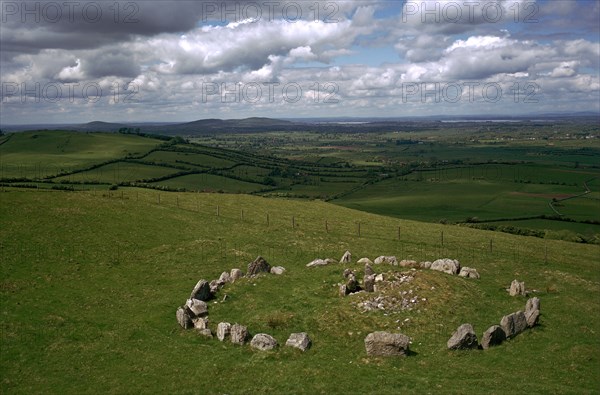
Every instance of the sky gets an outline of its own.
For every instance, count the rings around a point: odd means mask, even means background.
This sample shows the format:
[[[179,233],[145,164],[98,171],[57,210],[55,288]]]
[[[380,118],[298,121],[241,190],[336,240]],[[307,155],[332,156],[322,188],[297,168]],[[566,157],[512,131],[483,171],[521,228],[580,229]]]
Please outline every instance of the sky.
[[[209,118],[389,117],[444,115],[504,115],[600,111],[600,0],[455,0],[381,1],[377,0],[303,1],[268,0],[248,1],[1,1],[0,6],[0,124],[115,122],[181,122]]]

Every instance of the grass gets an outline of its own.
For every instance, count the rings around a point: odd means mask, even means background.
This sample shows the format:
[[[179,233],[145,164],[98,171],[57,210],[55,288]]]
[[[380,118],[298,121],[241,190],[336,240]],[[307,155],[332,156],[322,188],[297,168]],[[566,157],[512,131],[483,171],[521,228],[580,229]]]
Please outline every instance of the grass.
[[[408,177],[387,179],[337,199],[333,201],[343,206],[396,217],[435,222],[446,220],[454,222],[464,221],[470,217],[478,217],[481,221],[500,219],[529,217],[545,215],[556,215],[549,205],[553,198],[562,199],[566,197],[579,195],[585,191],[584,182],[598,172],[592,171],[571,173],[547,167],[530,166],[490,165],[479,167],[471,167],[422,172],[412,174]],[[600,206],[596,196],[598,192],[598,185],[592,182],[589,186],[593,192],[585,196],[561,201],[555,206],[561,214],[578,221],[599,220]],[[590,225],[573,223],[565,226],[564,230],[589,234]],[[560,226],[561,222],[553,225],[553,229]],[[532,184],[531,178],[536,179]]]
[[[185,175],[154,183],[152,185],[165,186],[172,188],[181,188],[202,191],[211,191],[213,192],[220,191],[232,193],[246,193],[255,192],[268,187],[257,183],[252,183],[212,174],[193,174],[191,175]]]
[[[204,168],[218,167],[218,168],[234,166],[236,162],[200,153],[177,152],[169,151],[155,151],[144,157],[144,160],[164,164],[190,164]]]
[[[0,146],[0,178],[40,178],[52,176],[66,171],[70,171],[106,161],[125,157],[129,155],[136,156],[142,155],[160,144],[160,140],[131,135],[126,135],[106,133],[83,133],[59,131],[41,131],[37,132],[12,133],[8,141]]]
[[[159,192],[147,190],[122,188],[123,195],[94,192],[58,192],[8,189],[0,195],[1,284],[1,323],[0,386],[2,393],[270,393],[340,394],[345,393],[503,393],[507,387],[530,393],[597,393],[600,388],[600,312],[599,247],[395,219],[357,211],[322,202],[300,202],[239,195]],[[339,258],[347,248],[357,257],[390,254],[422,260],[445,256],[455,257],[482,273],[478,282],[429,271],[418,271],[411,289],[427,300],[415,310],[386,315],[382,312],[360,313],[353,304],[356,297],[337,298],[337,284],[342,280],[342,265],[308,269],[304,265],[316,257]],[[313,340],[313,348],[304,354],[285,347],[268,354],[200,337],[192,331],[184,331],[175,322],[175,311],[200,278],[211,279],[234,267],[242,268],[260,253],[272,264],[287,267],[285,275],[245,279],[227,286],[209,306],[210,327],[214,330],[219,320],[247,324],[252,333],[272,333],[282,345],[291,332],[307,331]],[[462,322],[472,323],[479,335],[506,314],[524,308],[525,298],[511,298],[504,290],[514,277],[525,282],[529,289],[536,289],[542,304],[541,325],[489,351],[448,352],[445,341]],[[363,340],[368,332],[376,330],[400,331],[411,337],[413,355],[404,359],[366,358]],[[357,221],[361,222],[361,237],[357,237]],[[401,229],[401,241],[397,240],[397,227]],[[445,242],[439,245],[442,230]]]
[[[113,184],[125,182],[130,182],[161,177],[176,173],[181,170],[165,167],[148,165],[139,163],[127,162],[115,162],[94,169],[60,177],[53,179],[59,182],[80,182],[78,183],[95,182]]]

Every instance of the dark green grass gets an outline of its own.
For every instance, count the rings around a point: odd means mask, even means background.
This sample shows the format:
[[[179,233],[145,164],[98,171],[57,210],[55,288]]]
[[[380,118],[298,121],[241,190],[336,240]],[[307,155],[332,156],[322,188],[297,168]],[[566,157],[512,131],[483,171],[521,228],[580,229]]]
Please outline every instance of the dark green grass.
[[[352,190],[354,188],[361,186],[362,183],[347,181],[343,179],[332,182],[321,182],[318,178],[311,181],[309,180],[307,184],[297,184],[285,189],[277,190],[270,193],[274,195],[287,194],[294,196],[325,199],[329,196],[335,195]]]
[[[579,220],[590,220],[600,221],[600,199],[596,198],[593,193],[573,199],[566,200],[560,202],[560,206],[557,207],[558,211],[565,216]]]
[[[2,393],[304,393],[308,394],[377,393],[504,393],[507,387],[530,393],[596,393],[599,389],[600,273],[598,266],[599,247],[400,220],[359,212],[320,202],[296,202],[238,195],[175,193],[125,189],[123,195],[12,190],[0,194],[2,349],[0,363]],[[343,265],[309,269],[304,264],[317,257],[338,257],[349,248],[355,257],[394,254],[420,260],[446,256],[459,258],[464,265],[476,267],[483,277],[478,281],[418,270],[412,289],[428,299],[414,311],[385,315],[381,312],[361,313],[352,306],[356,297],[338,298],[336,284],[341,281]],[[184,301],[197,280],[216,278],[222,271],[244,266],[260,253],[272,264],[287,267],[285,275],[244,279],[223,289],[209,307],[211,329],[221,320],[249,325],[250,331],[272,333],[282,345],[290,332],[307,331],[313,339],[313,348],[304,354],[284,347],[267,353],[203,338],[177,327],[174,309]],[[539,295],[542,305],[541,325],[489,351],[448,352],[444,344],[458,325],[472,322],[478,335],[506,314],[524,308],[525,298],[510,298],[504,289],[516,277]],[[411,337],[413,354],[406,359],[365,357],[363,338],[372,330],[400,331]],[[361,238],[357,236],[357,221],[361,222]],[[397,227],[401,227],[401,241],[397,240]],[[325,232],[324,221],[328,221],[329,233]],[[440,231],[446,239],[440,246]]]
[[[268,187],[261,184],[248,182],[217,175],[209,174],[193,174],[191,175],[185,175],[154,183],[152,185],[165,186],[172,188],[180,188],[199,191],[211,191],[215,192],[220,191],[232,193],[244,193],[257,192]]]
[[[165,164],[180,165],[187,165],[191,164],[195,166],[206,168],[221,168],[233,166],[236,162],[221,158],[199,153],[164,151],[155,151],[144,157],[144,160],[147,161]]]
[[[339,199],[335,200],[335,203],[353,208],[406,218],[419,219],[435,222],[444,219],[451,221],[463,221],[472,215],[483,219],[510,218],[545,214],[552,215],[552,210],[547,206],[550,199],[541,197],[531,197],[526,195],[530,189],[526,184],[515,184],[503,182],[497,183],[492,183],[484,181],[456,180],[445,182],[413,181],[404,181],[395,179],[381,182]],[[551,187],[547,187],[545,191],[550,192]]]
[[[556,198],[555,208],[566,217],[578,221],[597,221],[600,214],[600,206],[597,199],[597,187],[593,180],[598,173],[592,170],[584,171],[567,170],[558,168],[524,165],[493,165],[473,166],[417,172],[405,177],[388,179],[369,186],[335,200],[337,204],[366,211],[405,218],[435,222],[445,220],[458,223],[474,216],[483,221],[488,220],[518,218],[557,214],[548,204]],[[587,234],[590,226],[573,224],[567,227],[571,230]],[[586,191],[585,184],[587,180],[592,193],[584,196],[566,200],[564,198],[579,195]]]
[[[136,156],[142,155],[163,142],[159,140],[132,135],[101,133],[82,133],[58,131],[41,131],[35,132],[12,133],[8,141],[0,146],[0,178],[42,178],[86,167],[94,164],[125,157],[129,155]]]
[[[131,182],[162,177],[179,172],[180,170],[172,168],[160,166],[154,166],[145,164],[129,162],[115,162],[90,170],[69,175],[68,176],[58,177],[52,180],[60,182],[70,182],[81,183],[90,182],[111,183],[116,184],[124,182]]]

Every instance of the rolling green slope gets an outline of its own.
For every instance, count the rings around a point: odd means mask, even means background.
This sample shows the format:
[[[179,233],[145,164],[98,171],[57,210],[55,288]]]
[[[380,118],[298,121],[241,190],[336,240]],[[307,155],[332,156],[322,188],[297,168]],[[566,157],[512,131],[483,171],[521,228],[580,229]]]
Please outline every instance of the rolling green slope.
[[[160,140],[132,135],[128,135],[105,133],[84,133],[60,131],[41,131],[33,132],[14,133],[8,136],[7,141],[0,145],[0,178],[41,178],[111,160],[129,156],[138,156],[144,154],[160,144]]]
[[[181,138],[152,139],[138,135],[49,131],[14,133],[3,138],[0,145],[0,183],[4,185],[79,190],[127,186],[135,186],[163,190],[261,194],[265,196],[327,200],[346,207],[399,218],[436,222],[481,222],[487,228],[583,242],[600,243],[600,170],[593,168],[567,167],[560,161],[546,163],[547,156],[558,157],[567,153],[580,155],[582,164],[595,152],[593,147],[569,147],[570,141],[560,142],[566,147],[529,147],[530,141],[522,141],[519,149],[526,149],[528,159],[535,158],[535,162],[486,163],[481,155],[479,144],[454,146],[448,142],[434,144],[439,150],[446,146],[447,152],[429,166],[426,158],[421,162],[406,162],[413,158],[408,149],[425,149],[423,144],[399,145],[382,141],[376,145],[378,150],[388,149],[394,160],[351,165],[342,160],[350,147],[358,159],[365,160],[363,137],[337,135],[327,148],[330,155],[339,155],[321,160],[322,149],[309,154],[307,149],[317,143],[302,134],[293,136],[294,143],[305,144],[304,156],[293,159],[257,154],[254,150],[243,151],[190,143]],[[514,147],[486,147],[499,152],[494,155],[507,154],[506,160],[516,160]],[[464,158],[456,151],[466,152],[476,154],[474,163],[460,163]],[[260,142],[259,146],[283,139],[284,135]],[[508,223],[500,228],[495,224],[499,219]],[[237,135],[234,141],[239,144],[245,140]]]
[[[2,393],[224,393],[233,394],[264,393],[332,394],[355,393],[504,393],[506,389],[530,393],[596,393],[600,387],[600,292],[599,247],[488,232],[456,226],[420,223],[364,213],[322,202],[299,202],[242,195],[175,193],[123,188],[119,191],[47,192],[7,188],[0,195],[0,279],[1,319],[0,388]],[[413,310],[394,313],[384,311],[360,312],[355,305],[363,296],[337,297],[337,289],[345,265],[307,269],[305,264],[317,257],[339,258],[347,248],[355,258],[392,254],[421,261],[450,256],[479,271],[481,280],[465,279],[431,271],[416,271],[409,287],[421,300]],[[235,267],[243,268],[258,255],[287,268],[285,275],[244,279],[226,286],[208,306],[211,330],[221,321],[245,323],[252,333],[271,333],[282,345],[278,351],[265,353],[205,338],[177,326],[174,310],[183,303],[199,278],[210,280]],[[448,352],[445,343],[459,325],[469,321],[479,335],[504,315],[523,308],[526,298],[510,297],[504,289],[516,277],[541,299],[542,313],[540,325],[499,346],[486,351]],[[366,357],[363,337],[374,330],[399,331],[411,337],[412,355],[404,359]],[[308,331],[314,346],[304,354],[283,346],[289,333]],[[392,268],[375,265],[377,273]]]

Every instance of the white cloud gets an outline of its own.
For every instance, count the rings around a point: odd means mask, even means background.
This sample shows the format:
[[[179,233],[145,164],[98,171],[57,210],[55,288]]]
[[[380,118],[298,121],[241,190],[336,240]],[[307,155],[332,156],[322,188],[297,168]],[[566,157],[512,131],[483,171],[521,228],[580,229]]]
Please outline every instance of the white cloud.
[[[57,74],[56,78],[61,81],[66,82],[78,81],[84,79],[84,74],[81,68],[81,59],[76,59],[74,66],[68,66],[64,68]]]
[[[409,111],[443,114],[447,108],[474,113],[478,111],[552,111],[555,105],[565,107],[570,100],[575,110],[598,108],[598,74],[600,51],[598,40],[574,30],[568,31],[569,15],[549,14],[545,3],[540,3],[540,17],[551,18],[549,24],[522,25],[513,23],[514,10],[524,11],[525,4],[535,4],[528,0],[494,0],[502,8],[503,18],[496,23],[486,22],[481,10],[493,0],[480,0],[473,19],[452,23],[443,12],[453,10],[450,0],[427,2],[428,9],[439,7],[441,20],[437,23],[414,12],[403,21],[399,3],[370,1],[335,1],[337,23],[315,22],[309,13],[313,2],[302,2],[304,18],[293,23],[283,19],[254,21],[242,18],[223,24],[200,20],[198,6],[177,4],[161,21],[160,12],[149,16],[149,7],[142,15],[151,18],[128,30],[126,26],[93,26],[87,31],[84,26],[24,26],[14,23],[2,25],[1,77],[3,82],[20,83],[94,83],[102,88],[106,97],[96,103],[78,101],[55,104],[42,101],[38,104],[28,103],[29,112],[18,108],[19,98],[11,97],[2,104],[3,122],[17,122],[25,113],[39,115],[44,122],[48,116],[78,117],[109,114],[114,117],[164,120],[170,116],[172,120],[233,115],[237,116],[361,115],[401,115]],[[403,102],[403,85],[416,83],[461,84],[471,81],[481,84],[497,84],[507,93],[516,84],[536,83],[544,100],[527,107],[509,100],[494,104],[468,101],[449,107],[448,103]],[[202,88],[205,83],[228,84],[278,83],[279,94],[273,102],[223,103],[219,100],[202,101]],[[285,103],[281,94],[282,86],[298,83],[303,89],[303,98],[296,103]],[[124,89],[129,84],[136,89],[135,102],[114,101],[111,88],[118,85],[118,94],[132,93]],[[331,93],[331,87],[335,87],[339,105],[318,102]],[[320,19],[327,15],[325,7],[333,2],[320,1]],[[563,11],[579,15],[578,9],[563,4]],[[468,18],[464,2],[453,2],[461,5],[461,13]],[[176,16],[187,11],[183,21],[178,25]],[[106,32],[108,38],[97,38],[99,31]],[[526,34],[529,29],[543,34]]]

